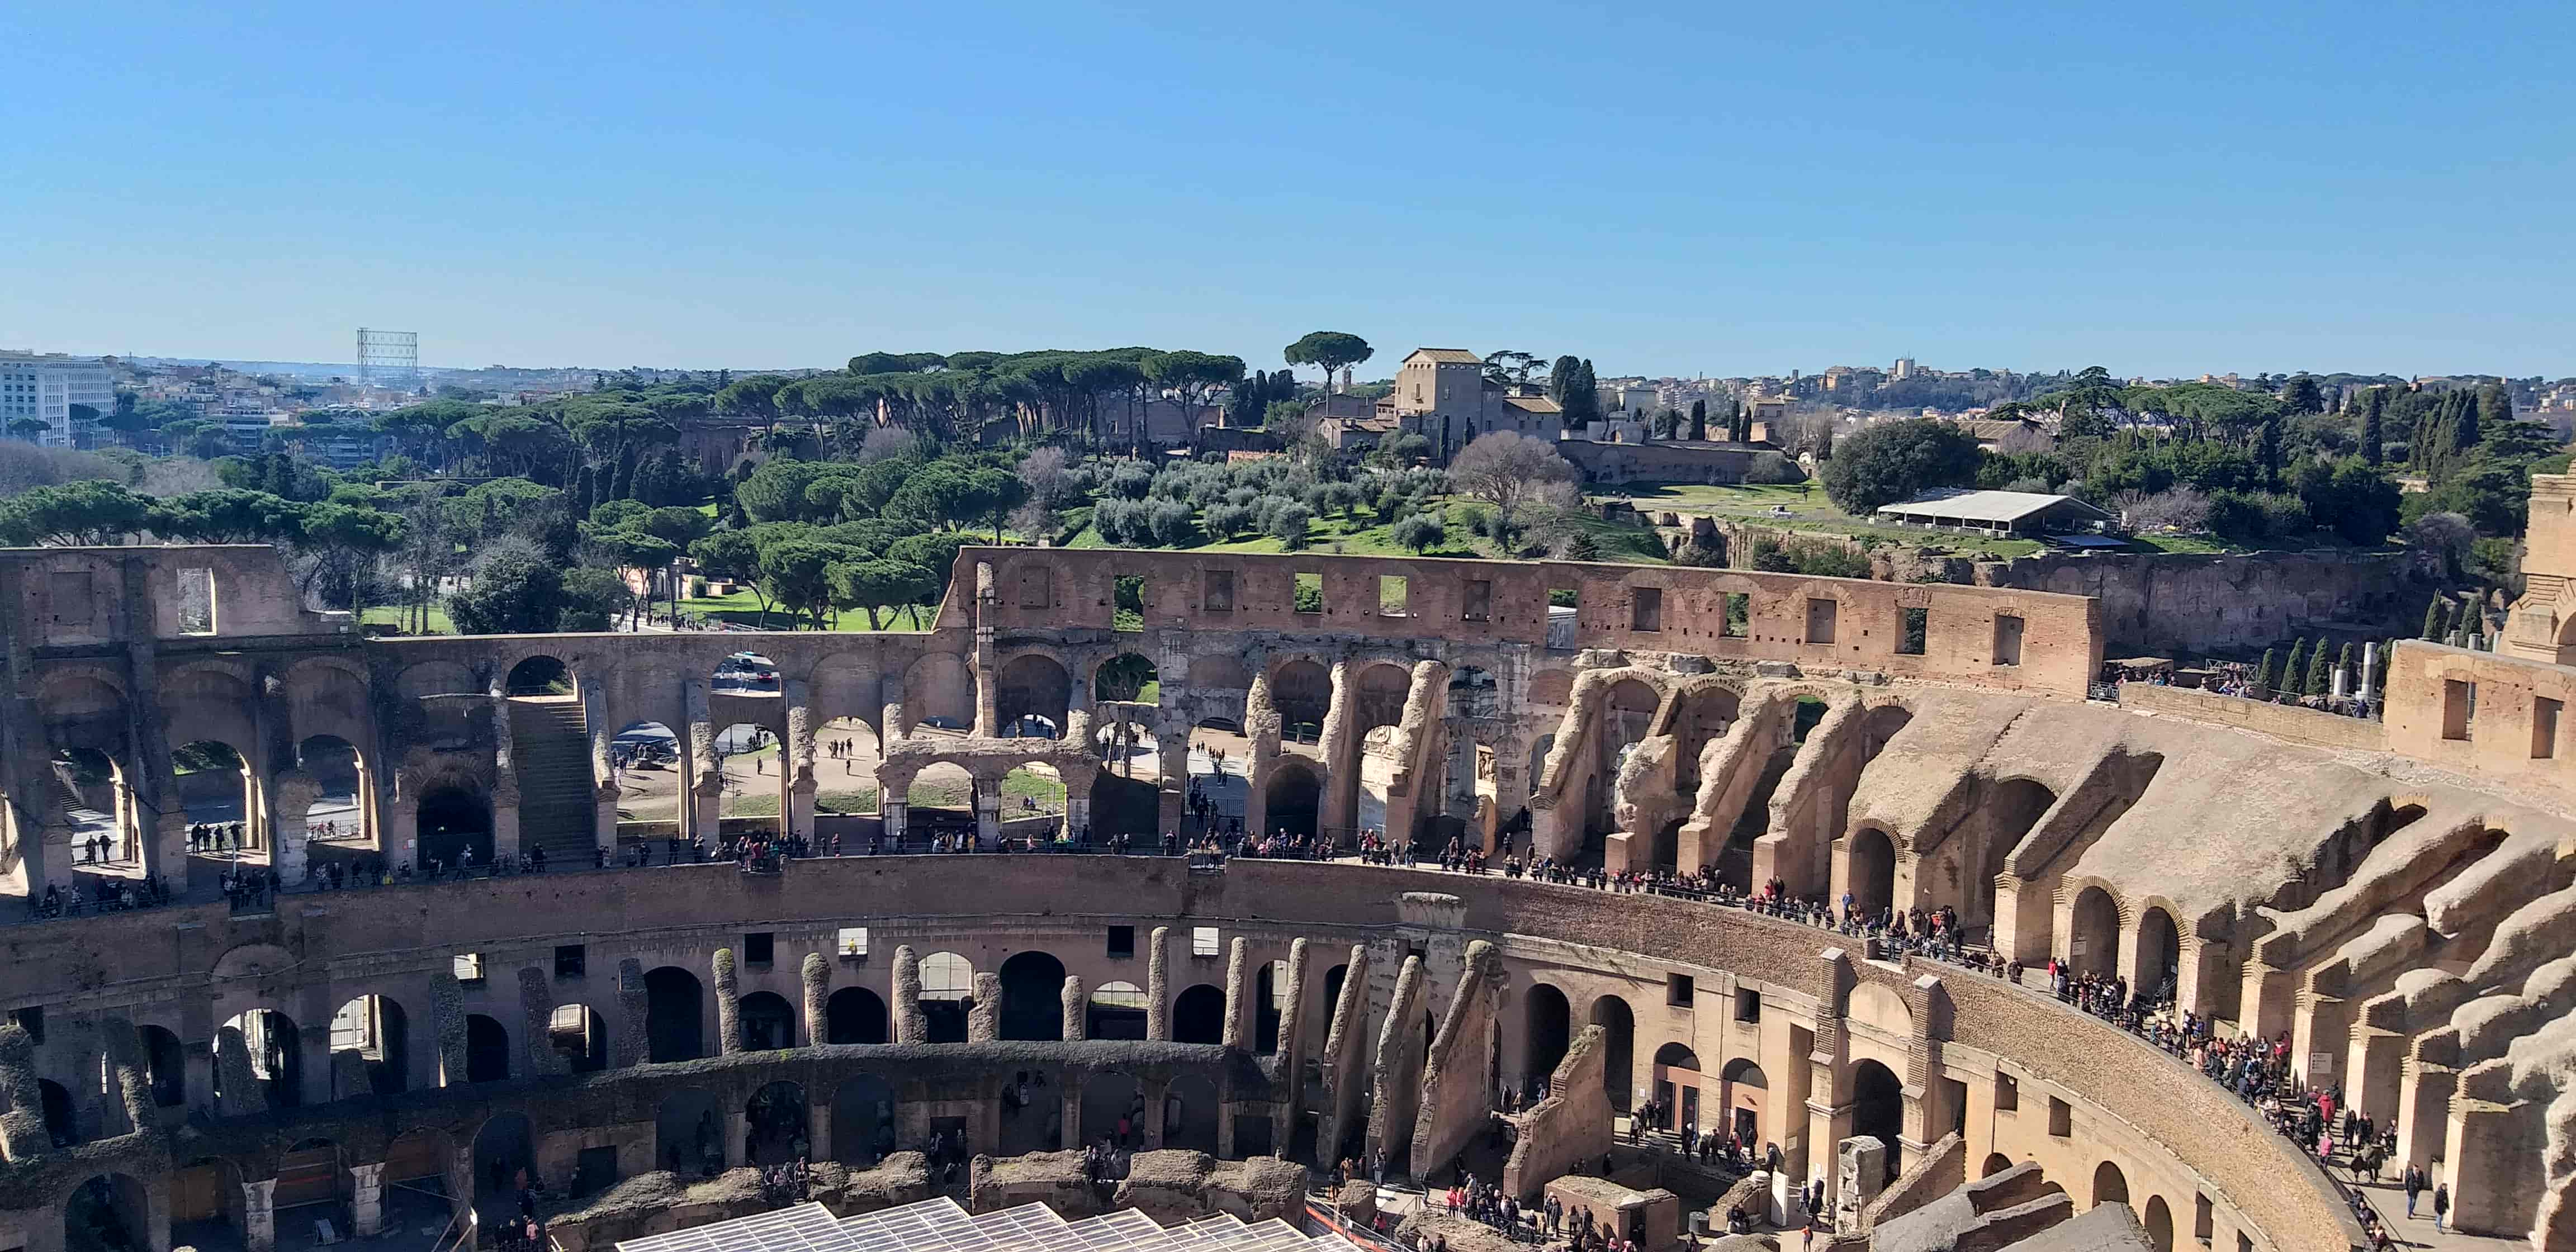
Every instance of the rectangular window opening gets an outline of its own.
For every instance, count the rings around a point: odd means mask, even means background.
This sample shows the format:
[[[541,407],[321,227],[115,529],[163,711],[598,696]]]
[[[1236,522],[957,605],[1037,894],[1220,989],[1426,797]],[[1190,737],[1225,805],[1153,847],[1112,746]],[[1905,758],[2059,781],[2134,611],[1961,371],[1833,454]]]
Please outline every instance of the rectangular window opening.
[[[32,1006],[11,1010],[7,1015],[7,1023],[17,1026],[26,1032],[33,1044],[41,1046],[44,1042],[44,1009],[40,1006]]]
[[[1114,579],[1113,606],[1113,630],[1124,632],[1140,632],[1145,629],[1145,578],[1141,575],[1117,575]]]
[[[752,932],[744,935],[744,959],[746,963],[757,965],[771,965],[774,959],[774,936],[772,932]]]
[[[1107,928],[1106,947],[1106,956],[1113,959],[1132,959],[1136,954],[1135,926],[1111,926]]]
[[[584,977],[586,973],[586,945],[556,945],[554,956],[554,976],[559,979]]]
[[[2559,723],[2564,706],[2562,701],[2548,698],[2535,698],[2532,724],[2532,738],[2530,755],[2532,759],[2554,759]]]
[[[1579,593],[1577,588],[1552,588],[1548,593],[1545,626],[1545,647],[1555,650],[1572,650],[1578,642],[1579,607]]]
[[[1379,593],[1378,614],[1385,617],[1401,617],[1408,616],[1409,589],[1408,580],[1405,576],[1382,575],[1378,577]]]
[[[2024,620],[2018,616],[1998,614],[1994,620],[1993,664],[1997,666],[2017,666],[2021,663]]]
[[[1191,953],[1192,957],[1212,958],[1220,955],[1220,940],[1218,927],[1193,927],[1191,934]]]
[[[1760,991],[1749,988],[1738,988],[1735,994],[1734,1020],[1740,1023],[1752,1024],[1760,1022],[1762,1011],[1762,999]]]
[[[1721,631],[1722,637],[1737,638],[1749,638],[1750,593],[1725,593],[1723,598],[1725,611]]]
[[[2214,1239],[2214,1203],[2207,1194],[2198,1194],[2195,1199],[2194,1236],[2205,1245]]]
[[[2472,738],[2476,696],[2476,683],[2458,680],[2444,680],[2443,726],[2442,736],[2445,740],[2466,741]]]
[[[1235,593],[1235,573],[1231,570],[1209,570],[1204,572],[1203,611],[1209,613],[1231,613],[1234,607]]]
[[[1491,600],[1491,581],[1483,579],[1464,579],[1461,620],[1482,622],[1490,620]]]
[[[484,977],[484,965],[482,953],[466,953],[456,955],[453,960],[453,974],[460,983],[471,983],[480,982]]]
[[[1695,977],[1684,974],[1668,974],[1667,979],[1667,1006],[1685,1008],[1693,1007],[1695,1003]]]
[[[1997,1111],[2015,1111],[2018,1107],[2018,1080],[2009,1074],[1998,1073],[1995,1080],[1994,1107]]]
[[[1293,575],[1293,611],[1302,614],[1322,614],[1325,610],[1322,575],[1318,573],[1298,572]]]
[[[216,633],[217,627],[215,587],[212,568],[198,567],[178,570],[179,609],[179,633],[195,635]]]
[[[1900,608],[1901,620],[1896,652],[1901,655],[1925,655],[1928,632],[1928,608]]]
[[[1809,598],[1806,607],[1806,627],[1805,642],[1812,645],[1830,645],[1836,642],[1839,604],[1836,600],[1824,598]]]
[[[1660,632],[1662,616],[1662,593],[1660,588],[1642,587],[1633,589],[1631,630],[1638,632]]]
[[[865,959],[869,953],[868,931],[866,927],[844,927],[837,930],[836,947],[839,956],[848,959]]]
[[[2051,1095],[2049,1102],[2049,1121],[2048,1134],[2053,1137],[2065,1138],[2071,1136],[2071,1105],[2063,1099]]]

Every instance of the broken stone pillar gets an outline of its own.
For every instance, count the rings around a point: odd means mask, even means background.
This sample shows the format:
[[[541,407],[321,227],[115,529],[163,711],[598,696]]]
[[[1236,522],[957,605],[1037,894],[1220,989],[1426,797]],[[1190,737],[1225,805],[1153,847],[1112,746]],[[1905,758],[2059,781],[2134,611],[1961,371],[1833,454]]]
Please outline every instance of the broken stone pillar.
[[[735,955],[730,948],[717,948],[712,957],[713,986],[716,1004],[720,1054],[729,1055],[742,1051],[739,1012],[739,990]]]
[[[808,683],[799,679],[786,679],[782,684],[782,697],[786,702],[786,733],[782,745],[780,768],[788,834],[810,840],[814,835],[815,801],[818,790],[815,766],[815,744]]]
[[[999,777],[976,777],[969,779],[976,825],[976,847],[991,848],[998,846],[1001,836],[1001,817],[1002,785]]]
[[[1349,659],[1337,659],[1330,668],[1330,697],[1318,744],[1325,758],[1324,790],[1318,819],[1320,835],[1341,839],[1351,837],[1356,824],[1360,775],[1357,752],[1359,736],[1353,733],[1356,668]]]
[[[973,999],[968,1018],[968,1037],[970,1042],[991,1042],[999,1039],[999,1020],[1002,996],[998,975],[988,971],[975,974],[973,981]]]
[[[1160,830],[1180,830],[1186,810],[1186,791],[1188,784],[1188,727],[1177,730],[1158,729],[1155,736],[1158,756],[1158,801]]]
[[[245,1246],[248,1252],[274,1252],[276,1244],[273,1196],[277,1179],[273,1178],[256,1182],[247,1182],[242,1185],[244,1200],[242,1215],[245,1237]]]
[[[800,963],[800,972],[806,1045],[826,1043],[829,1037],[828,1017],[829,963],[819,952],[809,952]]]
[[[1284,1006],[1281,1012],[1276,1054],[1273,1059],[1274,1105],[1272,1143],[1284,1149],[1292,1140],[1302,1108],[1304,1089],[1305,981],[1309,966],[1309,941],[1301,936],[1292,942],[1284,976]]]
[[[1228,1048],[1250,1051],[1252,1046],[1251,1029],[1256,989],[1250,969],[1247,940],[1238,935],[1230,942],[1225,985],[1225,1011],[1221,1041]]]
[[[567,1058],[552,1044],[551,1025],[555,1004],[547,971],[530,965],[518,971],[522,1016],[522,1032],[529,1073],[538,1076],[558,1075],[569,1072]]]
[[[265,1114],[270,1108],[267,1088],[255,1076],[245,1040],[239,1028],[228,1025],[218,1029],[215,1050],[218,1087],[218,1113],[223,1117]],[[458,1081],[462,1081],[462,1065],[455,1071]]]
[[[1495,1025],[1501,1013],[1504,978],[1499,950],[1481,938],[1468,944],[1458,985],[1426,1057],[1417,1121],[1413,1132],[1410,1174],[1428,1178],[1458,1156],[1474,1136],[1490,1125],[1496,1087],[1493,1065]]]
[[[1087,999],[1083,980],[1078,976],[1068,975],[1064,981],[1061,993],[1061,1013],[1060,1030],[1061,1038],[1067,1041],[1079,1041],[1087,1038]],[[1070,1144],[1078,1141],[1068,1133],[1063,1142]]]
[[[1167,1042],[1170,1038],[1170,1010],[1169,1003],[1167,957],[1170,927],[1158,926],[1151,931],[1148,959],[1147,1016],[1147,1039]]]
[[[1421,957],[1408,955],[1398,976],[1388,1014],[1381,1026],[1372,1074],[1373,1099],[1366,1141],[1371,1152],[1383,1152],[1392,1167],[1406,1158],[1416,1119],[1426,1047],[1423,1038],[1425,975]]]
[[[442,1086],[463,1085],[467,1080],[468,1067],[466,1014],[463,1008],[463,991],[450,966],[444,964],[430,972],[431,1020],[439,1061],[439,1081]],[[246,1052],[243,1064],[247,1066]]]
[[[917,1044],[927,1042],[926,1018],[921,1005],[921,981],[917,953],[908,945],[899,945],[895,951],[892,972],[892,1022],[893,1042],[900,1044]]]
[[[1875,1201],[1885,1184],[1887,1146],[1880,1139],[1870,1136],[1854,1136],[1840,1141],[1837,1156],[1837,1184],[1835,1206],[1835,1222],[1837,1230],[1859,1230],[1861,1214]]]
[[[618,967],[617,992],[619,1027],[612,1036],[614,1066],[627,1067],[643,1063],[648,1056],[649,1000],[640,959],[629,957],[621,960]]]
[[[383,1230],[382,1198],[384,1162],[351,1166],[352,1189],[351,1206],[353,1234],[361,1238],[375,1237]]]
[[[1349,953],[1342,983],[1331,1013],[1323,1055],[1324,1106],[1320,1111],[1316,1165],[1329,1169],[1338,1163],[1340,1146],[1365,1086],[1362,1065],[1368,1003],[1369,953],[1366,944],[1354,944]]]
[[[593,777],[595,847],[614,855],[617,843],[620,793],[613,764],[616,727],[609,725],[604,698],[597,683],[579,683],[579,696],[590,737],[591,766]]]
[[[8,1112],[0,1115],[0,1151],[9,1161],[22,1161],[52,1151],[52,1143],[41,1116],[41,1088],[33,1057],[34,1045],[31,1037],[20,1025],[0,1025],[0,1095],[6,1098]]]
[[[309,834],[306,815],[321,793],[320,783],[302,769],[290,769],[279,774],[273,789],[276,808],[274,820],[272,866],[285,884],[302,884],[307,878]]]
[[[706,679],[692,676],[684,685],[686,754],[683,766],[682,836],[701,838],[712,847],[722,839],[720,823],[722,772],[715,748],[716,728],[712,723]]]

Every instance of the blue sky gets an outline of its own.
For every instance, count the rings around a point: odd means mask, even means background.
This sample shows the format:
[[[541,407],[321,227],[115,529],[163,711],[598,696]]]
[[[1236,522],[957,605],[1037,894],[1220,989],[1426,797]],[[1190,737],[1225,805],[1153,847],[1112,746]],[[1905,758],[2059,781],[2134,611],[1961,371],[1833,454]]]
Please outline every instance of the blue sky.
[[[1589,355],[1600,372],[1746,374],[1913,357],[1944,368],[2109,366],[2122,374],[2318,369],[2576,375],[2575,5],[2557,4],[1924,4],[1019,5],[599,6],[19,6],[0,15],[0,41],[24,54],[0,85],[11,280],[0,284],[0,347],[346,361],[356,325],[418,330],[429,364],[774,366],[838,364],[856,351],[1152,345],[1234,352],[1260,368],[1308,329],[1348,329],[1378,345],[1377,374],[1417,344]]]

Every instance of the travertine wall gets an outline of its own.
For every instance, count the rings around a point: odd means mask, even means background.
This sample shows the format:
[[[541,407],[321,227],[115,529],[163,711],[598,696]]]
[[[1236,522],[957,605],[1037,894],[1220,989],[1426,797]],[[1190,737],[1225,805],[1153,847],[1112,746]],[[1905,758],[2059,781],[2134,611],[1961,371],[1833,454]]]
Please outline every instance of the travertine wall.
[[[2299,743],[2376,752],[2388,747],[2382,723],[2302,708],[2182,688],[2133,682],[2120,685],[2119,702],[2123,708],[2185,717],[2197,721],[2245,729]]]
[[[2562,793],[2576,783],[2576,720],[2565,713],[2576,700],[2576,669],[2515,656],[2410,640],[2399,642],[2387,673],[2386,748],[2406,756],[2519,785]]]

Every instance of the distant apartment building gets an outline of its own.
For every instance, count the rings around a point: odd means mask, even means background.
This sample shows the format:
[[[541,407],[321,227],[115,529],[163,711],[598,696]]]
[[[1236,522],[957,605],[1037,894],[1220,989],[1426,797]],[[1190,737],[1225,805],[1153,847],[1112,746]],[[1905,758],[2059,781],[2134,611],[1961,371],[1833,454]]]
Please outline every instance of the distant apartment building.
[[[1397,372],[1390,408],[1403,432],[1419,434],[1431,444],[1435,461],[1444,464],[1479,435],[1499,430],[1509,430],[1553,442],[1561,433],[1560,407],[1536,388],[1498,383],[1485,377],[1482,357],[1462,349],[1421,348],[1406,357]]]
[[[71,407],[82,404],[101,416],[114,411],[115,401],[111,367],[104,359],[0,351],[0,425],[11,437],[19,436],[18,423],[31,420],[44,423],[44,430],[34,432],[34,441],[45,446],[68,448],[83,446],[93,438],[93,426],[75,421]]]

